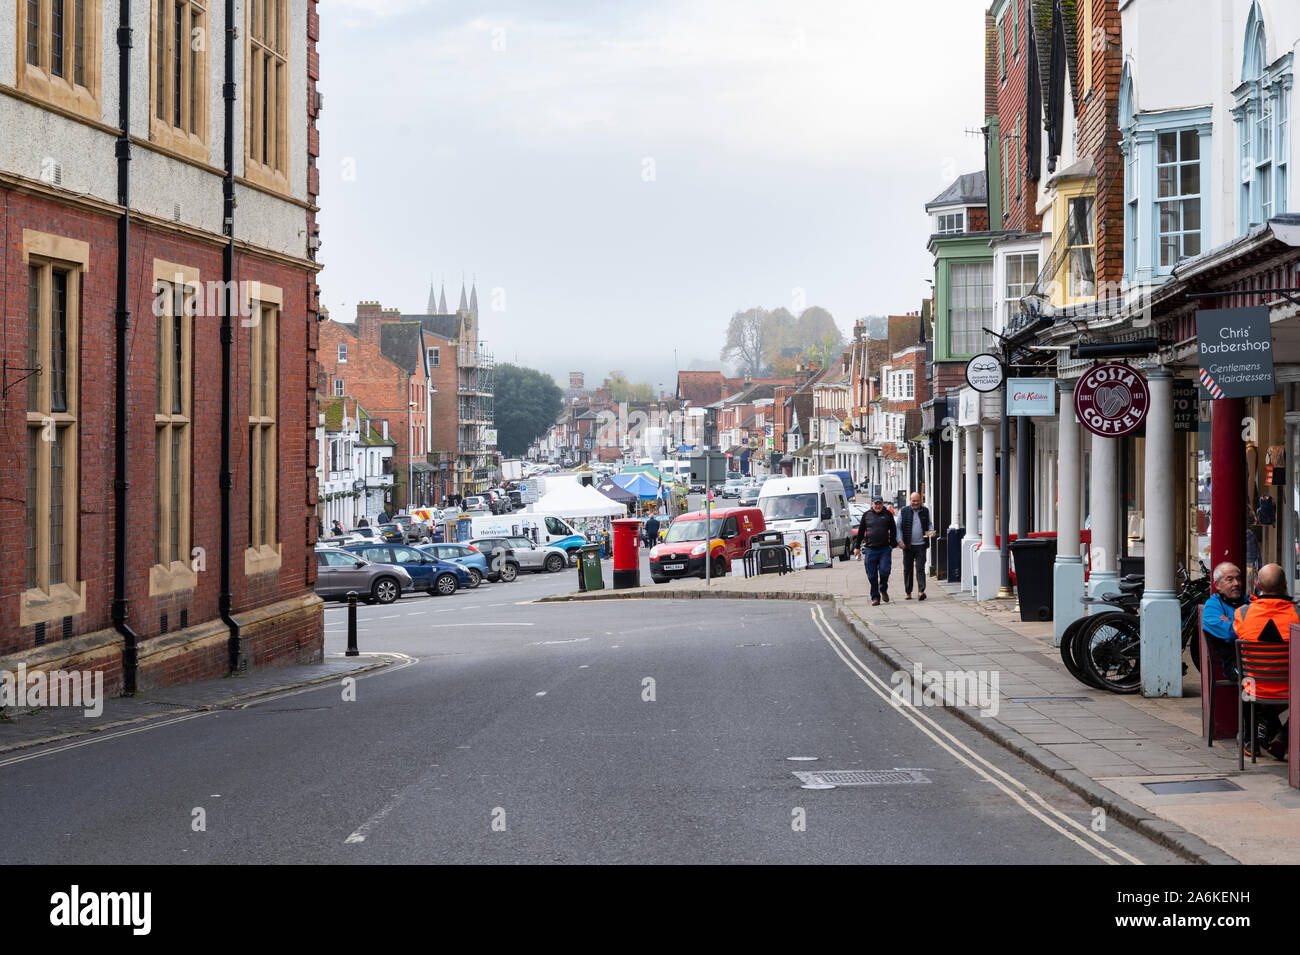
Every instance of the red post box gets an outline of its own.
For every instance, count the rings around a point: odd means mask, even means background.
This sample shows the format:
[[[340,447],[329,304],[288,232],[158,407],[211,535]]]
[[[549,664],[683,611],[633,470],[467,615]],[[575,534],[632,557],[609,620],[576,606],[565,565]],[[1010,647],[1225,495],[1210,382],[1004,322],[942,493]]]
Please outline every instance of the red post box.
[[[641,524],[637,519],[613,519],[613,589],[626,589],[640,586],[638,548]]]

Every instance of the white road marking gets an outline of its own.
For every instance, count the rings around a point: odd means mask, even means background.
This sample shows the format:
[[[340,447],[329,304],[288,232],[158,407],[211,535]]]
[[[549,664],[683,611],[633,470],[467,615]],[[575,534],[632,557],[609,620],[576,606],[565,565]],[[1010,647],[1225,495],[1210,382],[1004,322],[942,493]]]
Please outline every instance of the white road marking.
[[[407,614],[407,616],[409,616],[422,615],[426,613],[425,611],[420,611],[416,612],[412,612]]]
[[[379,618],[380,619],[396,619],[403,615],[386,615]]]
[[[503,622],[499,623],[467,623],[444,625],[430,625],[430,628],[446,628],[469,627],[473,626],[478,627],[512,627],[523,626],[528,627],[536,625],[532,622]]]
[[[1026,785],[976,753],[929,717],[911,705],[895,706],[900,714],[971,770],[1002,791],[1033,816],[1095,856],[1112,865],[1121,864],[1100,849],[1064,828],[1057,819],[1076,829],[1130,863],[1140,865],[1144,863],[1111,843],[1053,806]],[[810,611],[814,623],[833,650],[858,678],[883,700],[893,706],[892,688],[866,666],[862,661],[831,628],[820,605],[815,605]],[[1044,808],[1047,814],[1027,802],[1022,796],[1028,796]],[[1048,813],[1058,818],[1049,818]]]
[[[583,638],[576,638],[561,640],[554,640],[535,642],[528,644],[533,646],[542,645],[552,645],[569,644],[588,641],[592,638],[585,637]]]
[[[356,844],[364,842],[369,832],[401,803],[403,795],[399,794],[392,799],[345,839],[345,844]]]
[[[538,697],[541,697],[547,695],[547,691],[541,691],[534,694]]]

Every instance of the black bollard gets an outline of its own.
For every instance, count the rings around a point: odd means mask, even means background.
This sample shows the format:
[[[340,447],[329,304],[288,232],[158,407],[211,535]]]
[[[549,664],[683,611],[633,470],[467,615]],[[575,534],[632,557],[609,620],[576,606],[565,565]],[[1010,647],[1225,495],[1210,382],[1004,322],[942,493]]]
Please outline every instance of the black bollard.
[[[357,592],[349,590],[348,597],[348,644],[345,656],[359,656],[359,651],[357,641]]]

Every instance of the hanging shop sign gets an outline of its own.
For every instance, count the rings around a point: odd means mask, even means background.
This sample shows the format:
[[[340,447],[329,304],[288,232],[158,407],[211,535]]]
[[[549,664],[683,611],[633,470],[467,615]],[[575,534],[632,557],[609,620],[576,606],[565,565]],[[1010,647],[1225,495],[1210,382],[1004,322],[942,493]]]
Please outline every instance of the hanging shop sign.
[[[1175,378],[1173,382],[1173,409],[1174,431],[1193,433],[1198,431],[1200,422],[1198,390],[1196,380]]]
[[[1197,332],[1200,382],[1212,400],[1271,395],[1276,391],[1273,361],[1273,348],[1268,306],[1255,306],[1242,308],[1200,310],[1197,314]]]
[[[1003,381],[1003,371],[1001,362],[998,356],[988,353],[982,353],[970,359],[966,368],[966,380],[971,387],[980,392],[990,392],[1000,387]]]
[[[970,388],[959,391],[958,425],[963,427],[980,424],[980,393]]]
[[[1149,410],[1150,398],[1146,382],[1140,373],[1129,365],[1117,362],[1096,365],[1081,377],[1075,387],[1075,411],[1079,420],[1090,432],[1101,437],[1118,437],[1133,433],[1142,425]]]
[[[1010,378],[1007,382],[1007,393],[1006,414],[1010,416],[1056,416],[1056,380],[1047,378]]]

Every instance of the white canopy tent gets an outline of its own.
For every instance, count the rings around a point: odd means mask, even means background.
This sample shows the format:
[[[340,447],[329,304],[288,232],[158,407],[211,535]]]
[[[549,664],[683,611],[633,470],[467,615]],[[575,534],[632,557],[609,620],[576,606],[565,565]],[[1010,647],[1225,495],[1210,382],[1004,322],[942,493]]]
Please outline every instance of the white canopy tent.
[[[611,500],[591,486],[582,485],[576,479],[567,481],[548,481],[546,494],[534,504],[528,506],[524,511],[555,515],[566,518],[623,517],[628,513],[626,507]]]

